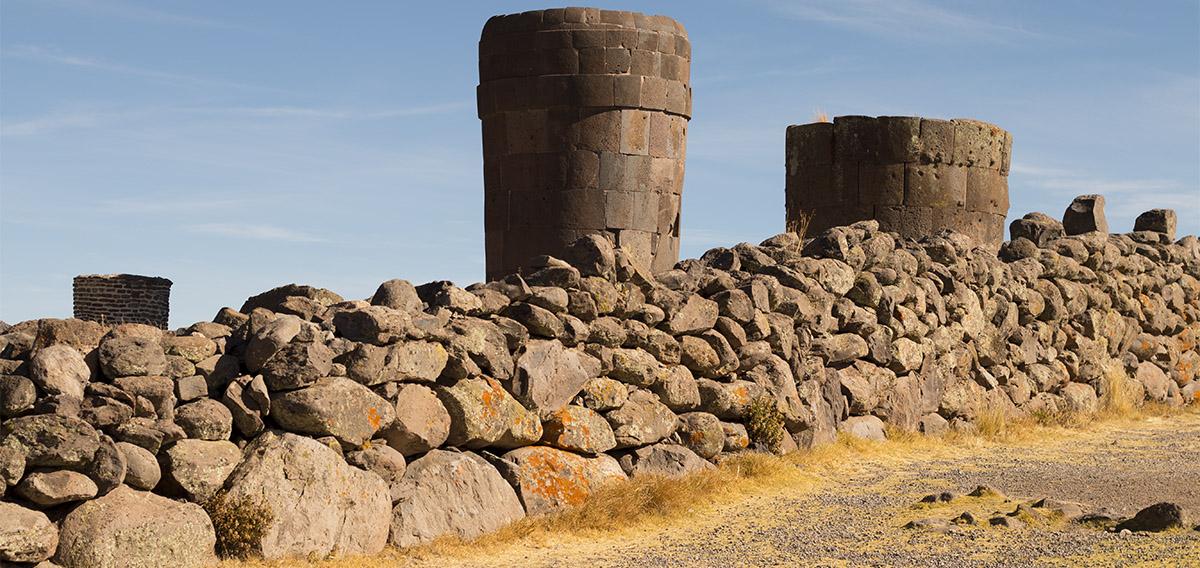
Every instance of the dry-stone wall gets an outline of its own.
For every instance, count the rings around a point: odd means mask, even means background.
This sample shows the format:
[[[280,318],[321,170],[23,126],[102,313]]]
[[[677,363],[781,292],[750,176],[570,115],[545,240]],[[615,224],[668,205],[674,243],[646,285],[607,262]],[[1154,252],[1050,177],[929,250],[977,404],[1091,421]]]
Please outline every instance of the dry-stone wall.
[[[478,110],[483,132],[487,277],[491,280],[516,272],[528,258],[545,253],[559,255],[581,236],[600,233],[627,252],[633,261],[653,270],[669,269],[678,260],[680,203],[683,181],[687,122],[691,114],[690,44],[683,26],[668,17],[590,8],[568,8],[533,11],[491,18],[484,27],[479,44],[480,72]]]
[[[110,324],[133,323],[147,324],[163,329],[167,328],[169,316],[169,298],[172,282],[165,278],[123,274],[107,275],[79,275],[73,279],[74,316],[79,319]]]
[[[991,124],[969,119],[942,120],[916,117],[894,117],[840,116],[833,121],[789,126],[786,139],[786,208],[789,231],[806,228],[810,235],[837,226],[874,218],[883,229],[916,239],[949,228],[973,238],[977,243],[997,246],[1003,241],[1005,217],[1009,207],[1007,180],[1012,146],[1011,134]]]
[[[980,417],[1095,410],[1109,388],[1168,405],[1195,403],[1200,395],[1200,240],[1191,235],[1172,242],[1173,215],[1160,209],[1144,216],[1139,233],[1067,235],[1062,223],[1038,212],[1017,220],[998,254],[953,231],[910,240],[865,220],[802,240],[793,233],[714,250],[652,275],[598,234],[585,237],[555,257],[527,260],[528,272],[462,288],[447,282],[386,281],[369,300],[345,300],[329,290],[290,284],[171,333],[138,323],[109,326],[79,319],[26,321],[0,331],[0,562],[31,564],[49,559],[61,566],[199,566],[213,561],[216,548],[247,536],[249,550],[267,557],[376,553],[388,544],[409,547],[447,534],[471,538],[523,517],[579,503],[598,486],[633,475],[677,475],[706,468],[739,451],[786,451],[831,441],[839,433],[881,439],[892,429],[933,434],[973,427]],[[1068,210],[1073,223],[1104,223],[1096,198],[1085,195]],[[234,530],[225,521],[256,509],[269,513],[262,533]]]

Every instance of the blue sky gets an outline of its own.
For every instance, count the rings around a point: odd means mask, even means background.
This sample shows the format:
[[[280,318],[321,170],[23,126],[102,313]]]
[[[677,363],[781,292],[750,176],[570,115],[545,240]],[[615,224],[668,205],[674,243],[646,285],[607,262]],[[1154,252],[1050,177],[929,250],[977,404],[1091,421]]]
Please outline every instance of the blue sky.
[[[477,281],[483,277],[481,129],[473,110],[478,33],[489,15],[546,7],[541,3],[512,1],[394,2],[5,0],[0,6],[0,320],[70,316],[72,276],[82,273],[137,273],[172,278],[172,325],[210,319],[222,305],[238,306],[248,296],[289,281],[328,287],[349,298],[367,297],[385,279]],[[760,240],[783,229],[783,142],[785,125],[810,122],[816,113],[972,117],[997,123],[1014,134],[1010,219],[1036,209],[1058,217],[1075,194],[1105,193],[1113,231],[1129,230],[1137,213],[1156,206],[1178,209],[1181,233],[1200,233],[1200,5],[1195,0],[954,2],[925,0],[596,2],[592,5],[671,15],[686,25],[693,44],[694,117],[690,125],[682,223],[685,258],[714,246]]]

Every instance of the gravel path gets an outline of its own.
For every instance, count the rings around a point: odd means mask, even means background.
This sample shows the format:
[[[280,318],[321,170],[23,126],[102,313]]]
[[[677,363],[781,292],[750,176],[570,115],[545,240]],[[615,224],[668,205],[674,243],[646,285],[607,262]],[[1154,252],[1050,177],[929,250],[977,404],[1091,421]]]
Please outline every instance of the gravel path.
[[[428,565],[637,567],[682,566],[726,567],[739,566],[1118,566],[1133,565],[1200,566],[1200,532],[1190,531],[1151,535],[1120,535],[1069,524],[1018,529],[957,527],[943,533],[902,529],[908,520],[934,517],[948,519],[967,509],[984,516],[993,511],[1011,512],[1019,501],[1047,497],[1110,508],[1127,515],[1159,501],[1174,501],[1200,516],[1200,415],[1101,426],[1085,431],[1072,431],[1055,438],[1007,444],[988,443],[882,453],[833,467],[815,487],[782,487],[769,493],[712,508],[667,526],[590,539],[564,538],[536,544],[518,543],[482,554],[466,553],[427,559]],[[926,494],[948,491],[965,494],[982,483],[1006,493],[1013,502],[976,500],[967,496],[926,510],[913,505]]]

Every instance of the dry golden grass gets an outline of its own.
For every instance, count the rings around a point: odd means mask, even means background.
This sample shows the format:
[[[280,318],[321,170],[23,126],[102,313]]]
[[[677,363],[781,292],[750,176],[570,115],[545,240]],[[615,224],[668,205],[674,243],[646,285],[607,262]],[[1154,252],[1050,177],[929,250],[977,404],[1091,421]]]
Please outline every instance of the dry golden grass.
[[[820,123],[826,123],[831,122],[827,113],[821,110],[815,110],[814,115],[813,122]]]
[[[342,568],[397,567],[432,561],[448,564],[461,559],[480,558],[514,546],[538,548],[565,541],[583,545],[596,538],[661,531],[724,504],[774,491],[784,491],[793,495],[815,490],[830,478],[871,458],[872,467],[889,464],[901,465],[928,454],[964,455],[977,448],[1002,444],[1035,443],[1103,425],[1114,425],[1181,414],[1200,416],[1200,407],[1171,408],[1159,405],[1113,405],[1090,417],[1068,414],[1012,420],[987,414],[980,417],[975,433],[953,432],[939,438],[899,430],[889,430],[887,442],[876,442],[841,434],[835,443],[782,456],[751,452],[727,459],[718,467],[677,479],[642,477],[615,482],[598,490],[584,504],[549,515],[524,519],[492,533],[467,541],[455,538],[443,538],[426,545],[402,550],[389,548],[377,556],[330,559],[303,559],[227,561],[222,565],[228,568],[280,568],[319,567]],[[980,500],[981,505],[1014,505],[999,495]],[[1021,519],[1045,526],[1055,526],[1055,519]]]

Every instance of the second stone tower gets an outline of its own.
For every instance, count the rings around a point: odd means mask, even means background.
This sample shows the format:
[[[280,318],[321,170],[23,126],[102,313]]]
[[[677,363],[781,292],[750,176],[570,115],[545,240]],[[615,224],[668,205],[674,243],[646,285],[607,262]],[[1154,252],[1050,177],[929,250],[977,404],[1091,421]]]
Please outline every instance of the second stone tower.
[[[479,43],[480,81],[476,95],[483,133],[485,202],[486,269],[489,280],[515,272],[532,257],[543,254],[558,255],[576,239],[587,234],[604,234],[649,270],[666,270],[678,261],[680,208],[684,171],[686,129],[691,113],[690,44],[683,26],[667,17],[589,8],[563,8],[492,17],[485,25]]]

